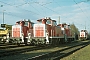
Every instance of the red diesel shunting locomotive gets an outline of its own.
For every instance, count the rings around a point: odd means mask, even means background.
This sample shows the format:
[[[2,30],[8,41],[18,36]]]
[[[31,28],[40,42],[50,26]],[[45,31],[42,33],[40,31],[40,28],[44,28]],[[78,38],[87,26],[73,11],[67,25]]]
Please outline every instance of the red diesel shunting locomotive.
[[[82,40],[87,40],[89,37],[87,30],[81,30],[80,33],[79,39]]]
[[[24,20],[25,21],[17,21],[15,25],[12,26],[12,36],[11,36],[9,41],[13,43],[23,43],[27,44],[27,42],[31,42],[27,39],[30,39],[30,33],[32,33],[32,28],[33,30],[32,26],[34,23],[29,20],[28,21]]]

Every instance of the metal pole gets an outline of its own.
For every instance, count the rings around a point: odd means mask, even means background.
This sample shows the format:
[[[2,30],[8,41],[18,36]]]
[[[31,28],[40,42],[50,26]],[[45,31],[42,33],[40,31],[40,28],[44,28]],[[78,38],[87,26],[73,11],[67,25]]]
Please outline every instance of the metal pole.
[[[4,23],[4,10],[3,12],[3,25]]]
[[[59,20],[58,24],[60,24],[60,17],[59,15]]]
[[[4,9],[3,11],[3,25],[4,23]],[[3,5],[0,6],[3,7]]]

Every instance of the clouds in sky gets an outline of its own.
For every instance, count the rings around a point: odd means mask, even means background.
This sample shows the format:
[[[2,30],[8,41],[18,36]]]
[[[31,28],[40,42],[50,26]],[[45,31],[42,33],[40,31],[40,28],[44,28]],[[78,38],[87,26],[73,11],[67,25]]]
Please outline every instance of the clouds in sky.
[[[74,0],[66,0],[68,1],[64,0],[13,0],[15,1],[11,0],[0,0],[0,4],[4,6],[2,7],[0,7],[0,20],[2,20],[2,11],[5,10],[7,10],[3,12],[5,12],[5,23],[11,24],[15,24],[16,21],[23,19],[29,19],[34,22],[36,22],[36,20],[42,18],[47,17],[51,17],[52,19],[56,19],[58,23],[58,17],[60,16],[61,23],[66,23],[70,24],[74,23],[79,29],[84,29],[85,24],[86,25],[88,30],[90,30],[89,25],[90,27],[89,23],[90,15],[90,9],[89,5],[90,7],[90,2],[88,1],[75,0],[75,3]],[[3,22],[1,21],[0,21],[1,24]]]

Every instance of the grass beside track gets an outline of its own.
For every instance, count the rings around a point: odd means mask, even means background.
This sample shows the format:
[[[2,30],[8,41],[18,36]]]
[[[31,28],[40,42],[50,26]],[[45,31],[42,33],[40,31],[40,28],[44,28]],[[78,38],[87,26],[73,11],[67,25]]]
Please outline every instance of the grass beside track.
[[[90,60],[90,45],[88,45],[88,46],[74,53],[69,56],[65,57],[59,60]]]

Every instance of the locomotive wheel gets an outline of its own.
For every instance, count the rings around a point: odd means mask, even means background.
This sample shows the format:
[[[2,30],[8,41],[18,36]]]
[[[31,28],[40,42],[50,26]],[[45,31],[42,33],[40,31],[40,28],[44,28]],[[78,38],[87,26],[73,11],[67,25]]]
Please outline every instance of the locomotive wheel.
[[[31,45],[37,45],[37,42],[34,38],[33,40],[32,38]]]
[[[24,44],[27,45],[28,45],[27,42],[27,38],[24,38]]]
[[[11,39],[10,38],[9,43],[13,43],[13,40]]]

